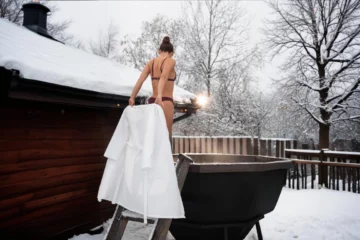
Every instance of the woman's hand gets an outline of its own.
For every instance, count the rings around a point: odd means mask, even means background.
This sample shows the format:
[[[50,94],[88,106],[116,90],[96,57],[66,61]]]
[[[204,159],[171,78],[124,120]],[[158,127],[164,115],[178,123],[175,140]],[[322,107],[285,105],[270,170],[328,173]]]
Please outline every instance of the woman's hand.
[[[163,107],[162,96],[157,96],[156,101],[155,99],[155,103],[161,106],[162,107]]]
[[[135,105],[135,101],[134,98],[130,98],[129,100],[129,104],[130,106],[134,106]]]

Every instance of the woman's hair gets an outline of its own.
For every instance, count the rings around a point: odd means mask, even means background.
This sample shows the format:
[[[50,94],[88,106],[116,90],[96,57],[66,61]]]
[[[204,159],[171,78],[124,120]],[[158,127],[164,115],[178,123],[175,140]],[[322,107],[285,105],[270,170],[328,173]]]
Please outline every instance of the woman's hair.
[[[168,53],[174,52],[174,49],[172,43],[170,41],[170,37],[166,36],[163,39],[163,40],[160,46],[159,50],[163,52],[170,52]]]

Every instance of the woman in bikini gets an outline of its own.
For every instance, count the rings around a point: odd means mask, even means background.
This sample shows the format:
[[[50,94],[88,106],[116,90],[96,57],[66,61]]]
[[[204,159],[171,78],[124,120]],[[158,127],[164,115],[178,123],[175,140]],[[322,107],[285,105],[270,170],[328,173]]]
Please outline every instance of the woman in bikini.
[[[174,55],[174,51],[173,46],[170,42],[170,38],[166,36],[163,40],[158,51],[159,55],[157,58],[152,59],[147,63],[142,72],[132,92],[131,96],[129,100],[129,105],[132,106],[135,104],[135,98],[140,90],[143,83],[147,78],[150,74],[151,76],[153,92],[152,97],[147,100],[149,104],[153,103],[158,104],[163,108],[165,115],[167,126],[170,135],[171,137],[174,110],[173,99],[174,82],[176,79],[176,73],[174,68],[176,63],[172,56]]]

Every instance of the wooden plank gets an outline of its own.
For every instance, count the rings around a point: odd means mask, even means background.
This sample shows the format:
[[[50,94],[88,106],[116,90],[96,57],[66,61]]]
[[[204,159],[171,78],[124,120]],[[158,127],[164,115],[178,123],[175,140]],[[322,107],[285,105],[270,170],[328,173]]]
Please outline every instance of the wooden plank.
[[[185,145],[184,149],[185,153],[189,153],[190,151],[190,143],[189,138],[184,138],[184,145]]]
[[[185,140],[181,137],[179,137],[179,153],[184,153],[184,141],[182,140]]]
[[[91,189],[81,189],[69,192],[43,198],[30,201],[24,204],[23,209],[25,211],[30,211],[48,206],[75,199],[76,198],[92,193],[97,192],[98,188],[99,187],[94,187]]]
[[[285,143],[285,149],[291,149],[291,140],[286,140]],[[285,155],[284,156],[285,158]]]
[[[99,188],[99,187],[101,180],[99,177],[98,179],[94,180],[92,179],[88,181],[72,184],[62,185],[62,186],[46,189],[40,189],[35,192],[35,196],[34,199],[42,199],[47,197],[54,196],[65,193],[67,193],[78,190],[82,190],[93,191]]]
[[[252,155],[254,154],[252,140],[251,138],[246,138],[247,156],[248,155]]]
[[[36,160],[19,162],[15,163],[10,163],[2,164],[2,166],[0,169],[0,174],[7,174],[11,173],[31,170],[48,168],[53,167],[67,166],[83,164],[90,163],[103,163],[107,160],[102,156],[87,156],[85,157],[78,157],[66,158],[52,159]]]
[[[260,155],[265,156],[267,155],[267,146],[266,142],[267,144],[266,140],[261,139],[260,142]]]
[[[174,138],[174,141],[173,141],[175,145],[174,148],[174,154],[178,154],[179,152],[179,138]]]
[[[232,136],[230,139],[229,137],[229,152],[230,154],[234,154],[235,150],[234,152],[235,148],[234,139]]]
[[[14,120],[13,116],[9,116],[8,118],[0,120],[1,128],[5,128],[12,129],[10,128],[28,129],[30,126],[31,128],[44,129],[51,128],[56,129],[77,128],[98,129],[96,128],[109,127],[115,128],[120,118],[105,118],[107,117],[99,118],[94,118],[90,117],[89,119],[85,116],[69,119],[68,120],[59,118],[42,118],[36,117],[19,119],[15,118]],[[26,122],[26,124],[22,123]]]
[[[91,202],[96,202],[97,194],[98,193],[92,193],[70,201],[58,204],[52,205],[48,207],[43,208],[39,210],[33,211],[15,218],[8,219],[5,221],[1,221],[0,224],[0,228],[6,228],[12,226],[17,226],[33,220],[39,217],[47,215],[52,215],[51,218],[52,218],[58,213],[64,211],[71,211],[75,209],[84,207],[84,204]]]
[[[105,148],[92,148],[88,149],[70,149],[66,150],[52,149],[38,149],[24,150],[18,151],[18,161],[38,160],[45,159],[67,158],[74,157],[96,156],[101,156],[104,154]]]
[[[90,172],[100,171],[104,169],[104,164],[96,163],[98,164],[87,164],[68,166],[51,168],[36,170],[27,171],[16,173],[1,176],[0,178],[1,186],[4,187],[16,184],[22,182],[37,179],[44,179],[45,182],[47,178],[64,175],[73,173]]]
[[[114,214],[113,219],[108,232],[106,235],[105,240],[110,240],[121,239],[125,230],[125,229],[127,222],[121,222],[122,216],[121,216],[123,211],[125,210],[123,207],[119,206],[117,206]]]
[[[213,153],[219,153],[218,146],[218,138],[214,138],[213,136],[212,141],[212,145]]]
[[[10,198],[4,199],[0,201],[0,211],[3,211],[8,209],[14,207],[21,205],[29,201],[35,197],[35,193],[29,193],[27,194],[26,194]]]
[[[196,137],[195,140],[196,145],[195,148],[196,153],[201,153],[201,142],[199,137]]]
[[[201,137],[201,151],[199,152],[203,153],[206,153],[206,144],[205,137]]]
[[[15,216],[19,215],[21,212],[21,207],[16,207],[12,208],[9,208],[4,210],[0,212],[0,222],[5,220],[8,219],[13,218]]]
[[[190,138],[190,153],[195,153],[195,139],[194,138]]]
[[[79,228],[81,226],[86,225],[92,222],[99,221],[99,213],[95,211],[94,212],[90,211],[81,214],[77,214],[76,217],[69,217],[65,218],[60,222],[59,222],[52,224],[39,227],[37,229],[41,229],[36,235],[41,234],[43,237],[53,239],[53,236],[60,235],[58,234],[63,234],[71,230]],[[29,229],[29,225],[25,227],[30,230],[35,228],[35,227]],[[89,230],[90,228],[86,229]],[[82,232],[77,232],[80,233]]]
[[[277,158],[280,157],[280,141],[278,140],[276,140],[276,147],[275,152],[276,154],[275,155]]]
[[[40,117],[45,118],[59,118],[67,120],[69,118],[78,118],[84,116],[88,118],[91,117],[96,118],[119,118],[123,110],[121,109],[108,109],[90,108],[86,108],[74,106],[68,106],[52,104],[48,104],[33,102],[19,102],[17,103],[13,102],[9,102],[7,106],[2,106],[2,111],[7,114],[7,116],[22,118],[27,117],[32,118],[30,117],[36,118]]]
[[[228,139],[229,138],[226,137],[222,138],[222,145],[223,143],[222,150],[223,150],[222,153],[227,154],[229,153],[229,148]]]
[[[259,155],[259,139],[256,137],[254,137],[253,140],[253,154],[255,155]]]
[[[0,139],[13,139],[39,140],[37,139],[46,140],[56,140],[77,139],[110,139],[114,132],[114,128],[112,127],[93,129],[72,128],[66,129],[52,129],[48,128],[44,129],[38,129],[29,127],[28,129],[13,128],[15,129],[2,128],[0,132]]]
[[[74,173],[65,175],[57,176],[46,178],[46,182],[44,179],[35,179],[31,181],[27,181],[6,187],[0,185],[0,197],[5,198],[5,197],[18,194],[18,195],[26,193],[33,192],[39,190],[44,190],[49,189],[61,186],[63,185],[79,183],[92,180],[101,180],[103,173],[103,169],[100,171],[94,172]]]
[[[281,158],[284,158],[285,156],[285,141],[281,140],[283,141],[280,141],[280,153],[279,154]]]
[[[79,219],[78,217],[82,215],[89,215],[89,213],[96,215],[96,217],[100,217],[99,204],[94,202],[89,202],[91,203],[85,203],[84,206],[76,208],[77,209],[71,209],[71,211],[66,211],[58,212],[56,216],[57,217],[51,217],[51,215],[46,215],[35,219],[26,223],[25,222],[25,227],[30,228],[41,228],[48,227],[52,225],[57,225],[64,226],[63,223],[71,219]],[[55,233],[67,229],[62,227],[62,229],[60,229],[54,232],[51,233],[53,234],[57,234]],[[93,209],[91,210],[93,211],[89,211],[89,208]],[[69,207],[71,207],[70,204]]]
[[[240,153],[240,138],[235,138],[235,154],[239,155]]]
[[[272,141],[270,138],[267,142],[267,154],[265,155],[269,156],[272,156]]]
[[[205,152],[209,153],[213,153],[212,144],[212,138],[211,137],[207,137],[206,139],[207,151]]]
[[[242,144],[242,150],[241,154],[244,155],[248,155],[247,148],[247,139],[246,138],[242,138],[241,140]]]
[[[8,163],[15,162],[19,161],[19,156],[18,151],[2,151],[4,152],[0,152],[0,163]]]
[[[294,149],[298,149],[298,141],[297,140],[293,140],[292,148]]]
[[[217,138],[217,149],[218,149],[217,153],[224,153],[223,146],[223,138]]]

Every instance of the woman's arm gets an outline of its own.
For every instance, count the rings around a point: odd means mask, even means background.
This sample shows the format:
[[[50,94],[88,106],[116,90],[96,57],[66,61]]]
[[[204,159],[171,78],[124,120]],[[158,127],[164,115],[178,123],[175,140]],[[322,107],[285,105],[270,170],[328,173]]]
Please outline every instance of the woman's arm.
[[[129,105],[133,106],[135,103],[135,99],[142,86],[142,85],[147,78],[150,73],[149,62],[145,65],[145,66],[138,80],[133,89],[131,96],[129,100]]]
[[[169,58],[165,60],[163,70],[161,75],[160,78],[158,86],[158,96],[156,97],[160,98],[158,97],[162,98],[163,91],[166,84],[168,80],[169,76],[171,72],[174,68],[176,64],[175,60],[171,58]]]

